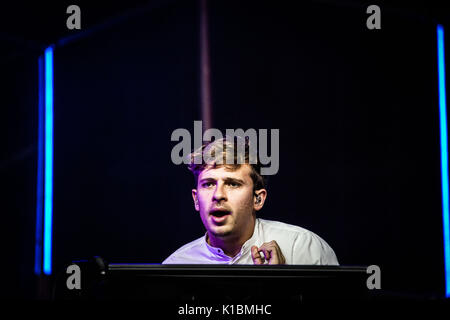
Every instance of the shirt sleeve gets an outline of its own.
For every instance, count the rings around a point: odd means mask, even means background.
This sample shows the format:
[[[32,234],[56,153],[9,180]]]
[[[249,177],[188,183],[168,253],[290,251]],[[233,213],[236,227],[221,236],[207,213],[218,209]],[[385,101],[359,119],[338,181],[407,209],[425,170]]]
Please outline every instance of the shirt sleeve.
[[[172,263],[171,258],[171,256],[167,257],[161,264],[171,264]]]

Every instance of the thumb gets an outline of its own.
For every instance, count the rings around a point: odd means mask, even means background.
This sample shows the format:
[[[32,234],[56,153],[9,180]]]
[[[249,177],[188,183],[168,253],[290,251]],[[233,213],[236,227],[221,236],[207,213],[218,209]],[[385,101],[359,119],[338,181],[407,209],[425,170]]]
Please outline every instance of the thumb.
[[[264,263],[263,259],[260,254],[257,246],[252,246],[251,249],[252,259],[254,264],[262,264]]]

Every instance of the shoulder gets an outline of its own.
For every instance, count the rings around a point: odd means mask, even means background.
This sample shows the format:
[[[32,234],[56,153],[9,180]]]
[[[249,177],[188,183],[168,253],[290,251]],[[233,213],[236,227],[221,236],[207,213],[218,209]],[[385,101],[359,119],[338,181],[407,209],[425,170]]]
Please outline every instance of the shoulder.
[[[284,239],[284,244],[292,248],[292,255],[291,259],[293,264],[303,264],[338,265],[338,260],[333,250],[327,242],[315,233],[307,229],[297,226],[281,222],[262,219],[259,219],[261,230],[271,238]]]
[[[312,232],[304,228],[294,225],[277,221],[263,219],[259,218],[260,228],[264,231],[262,232],[267,232],[279,234],[290,237],[308,236]]]
[[[171,264],[186,263],[189,261],[189,257],[193,257],[192,253],[202,249],[204,240],[204,236],[201,237],[186,244],[181,247],[174,252],[167,258],[161,263],[164,264]]]

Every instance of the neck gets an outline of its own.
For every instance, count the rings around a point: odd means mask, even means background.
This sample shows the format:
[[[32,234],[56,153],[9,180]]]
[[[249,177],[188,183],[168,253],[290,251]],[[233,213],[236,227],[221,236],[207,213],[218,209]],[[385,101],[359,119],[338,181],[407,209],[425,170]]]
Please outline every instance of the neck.
[[[221,248],[227,256],[232,257],[236,256],[240,251],[244,243],[252,237],[254,231],[255,223],[255,215],[249,225],[245,230],[246,231],[236,235],[235,234],[231,234],[223,237],[219,237],[212,235],[208,232],[207,243],[214,247]]]

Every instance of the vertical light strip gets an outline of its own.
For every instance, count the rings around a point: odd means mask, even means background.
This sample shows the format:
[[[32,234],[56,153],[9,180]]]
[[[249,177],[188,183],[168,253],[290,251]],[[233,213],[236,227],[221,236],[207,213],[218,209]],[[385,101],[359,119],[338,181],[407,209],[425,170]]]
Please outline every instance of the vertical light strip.
[[[201,0],[200,5],[200,67],[200,82],[201,116],[203,123],[203,130],[206,130],[212,127],[212,120],[211,97],[211,73],[209,51],[209,41],[208,18],[208,9],[207,0]]]
[[[45,157],[44,180],[44,250],[43,254],[44,258],[43,265],[44,273],[48,275],[52,273],[52,212],[53,184],[53,47],[48,47],[45,51],[45,131]]]
[[[444,31],[442,25],[437,25],[437,32],[438,68],[439,105],[440,125],[441,158],[442,201],[443,219],[444,253],[445,275],[445,293],[446,297],[450,297],[450,249],[449,200],[448,162],[448,152],[447,129],[446,95],[445,76],[445,66],[444,43]]]
[[[44,122],[44,70],[44,57],[40,55],[38,62],[38,100],[38,133],[37,164],[37,177],[36,210],[36,222],[35,245],[35,274],[40,275],[42,272],[42,237],[43,199],[43,175],[44,145],[44,134],[43,130]]]

